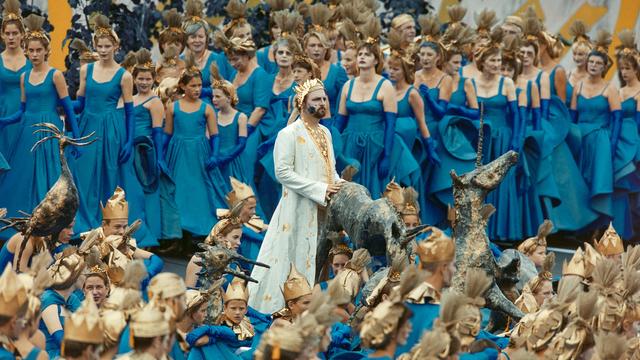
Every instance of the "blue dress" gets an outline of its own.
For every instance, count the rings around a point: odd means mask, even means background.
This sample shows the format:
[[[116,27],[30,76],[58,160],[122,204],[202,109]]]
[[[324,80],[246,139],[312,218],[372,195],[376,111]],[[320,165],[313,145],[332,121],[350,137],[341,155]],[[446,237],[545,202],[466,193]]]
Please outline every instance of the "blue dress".
[[[235,69],[232,68],[223,52],[219,53],[211,51],[202,69],[200,69],[202,78],[202,89],[207,89],[211,93],[207,94],[203,91],[200,96],[202,100],[206,102],[210,105],[212,104],[212,99],[210,94],[212,93],[211,84],[212,86],[211,77],[211,72],[210,70],[211,64],[215,62],[220,76],[224,79],[229,80],[235,73]],[[180,59],[184,60],[184,55],[180,55]]]
[[[349,118],[342,136],[344,147],[343,151],[345,156],[357,160],[361,165],[360,171],[354,176],[353,181],[359,183],[367,188],[374,199],[381,197],[388,182],[394,177],[398,183],[408,186],[418,187],[420,177],[418,164],[399,136],[395,135],[390,160],[390,170],[387,178],[381,179],[378,173],[378,165],[384,152],[384,135],[385,127],[384,110],[382,102],[377,99],[378,92],[384,81],[389,81],[383,78],[379,80],[370,100],[359,102],[351,101],[351,95],[356,78],[350,81],[346,102],[346,106]]]
[[[0,53],[0,90],[0,117],[8,116],[18,111],[21,100],[21,96],[20,79],[22,74],[31,69],[31,62],[27,59],[25,65],[16,71],[12,71],[4,66],[3,58]],[[22,130],[22,123],[15,123],[4,127],[0,129],[0,154],[4,154],[5,159],[10,159],[18,139],[18,135]],[[9,162],[4,168],[8,169],[11,163]]]
[[[272,45],[268,45],[256,51],[256,55],[257,61],[259,66],[264,69],[267,73],[271,74],[275,74],[280,70],[276,62],[269,59],[269,53],[271,49]]]
[[[342,89],[344,85],[349,79],[346,72],[343,67],[337,64],[330,64],[330,66],[326,77],[322,79],[327,95],[332,116],[338,113],[338,109],[340,100],[340,96]]]
[[[157,150],[152,140],[152,119],[150,111],[143,105],[157,97],[154,96],[135,106],[135,136],[134,169],[144,193],[146,218],[146,223],[156,239],[173,239],[182,237],[182,232],[180,226],[180,220],[177,205],[175,201],[175,184],[169,175],[157,170],[156,157]],[[140,247],[154,246],[158,244],[138,243]]]
[[[82,157],[70,161],[70,166],[79,194],[84,195],[80,197],[80,205],[76,218],[75,233],[81,233],[100,226],[102,218],[99,203],[104,204],[112,195],[117,185],[124,189],[129,206],[129,221],[132,222],[137,219],[143,220],[142,225],[135,235],[139,244],[156,244],[157,240],[146,226],[144,207],[144,193],[136,176],[133,169],[133,156],[125,163],[119,164],[118,157],[121,149],[126,141],[126,123],[124,109],[116,107],[122,94],[120,83],[125,70],[121,68],[117,70],[111,79],[105,82],[96,82],[93,77],[94,64],[87,64],[86,87],[85,95],[86,103],[78,124],[82,137],[95,132],[94,138],[98,140],[91,145],[82,148]]]
[[[580,169],[589,189],[591,206],[600,216],[600,225],[603,225],[610,220],[613,215],[613,208],[612,199],[614,176],[614,168],[612,159],[610,135],[610,112],[608,99],[602,93],[589,98],[582,96],[580,87],[578,95],[576,109],[578,113],[578,123],[582,136],[582,147],[580,155]]]
[[[31,68],[25,72],[24,83],[26,102],[26,109],[19,123],[20,127],[13,133],[16,141],[13,150],[9,154],[8,161],[12,166],[12,170],[4,174],[0,179],[0,187],[3,191],[2,207],[7,207],[8,216],[19,216],[19,210],[29,213],[37,206],[57,180],[60,174],[59,140],[53,139],[41,144],[32,153],[31,148],[37,141],[48,135],[41,133],[33,133],[35,129],[33,125],[42,122],[50,123],[63,130],[62,122],[57,112],[58,96],[53,80],[53,76],[56,70],[51,68],[41,83],[36,85],[29,82]],[[4,236],[11,236],[15,232],[8,232]]]
[[[60,294],[53,290],[47,289],[42,294],[40,298],[41,300],[41,309],[44,310],[50,306],[56,306],[60,322],[63,328],[64,326],[64,318],[62,315],[63,308],[69,312],[73,313],[79,308],[80,304],[76,297],[72,294],[66,301]],[[53,359],[60,355],[60,349],[59,344],[55,341],[54,337],[50,334],[44,321],[41,319],[39,323],[39,330],[41,330],[45,336],[46,340],[46,350],[50,358]]]
[[[493,204],[497,212],[491,217],[488,228],[488,235],[491,240],[522,240],[522,223],[520,206],[518,202],[516,176],[513,167],[506,175],[500,185],[487,195],[487,203]],[[510,123],[508,114],[509,110],[508,99],[503,93],[504,77],[500,77],[497,94],[490,97],[478,97],[478,101],[484,103],[484,121],[491,126],[491,144],[489,149],[488,158],[484,163],[489,163],[510,150],[514,128],[514,124]]]
[[[8,264],[12,264],[15,254],[10,252],[8,248],[8,241],[9,240],[5,241],[1,249],[0,250],[0,268],[4,269]]]
[[[207,236],[215,222],[216,209],[226,207],[225,194],[229,191],[218,167],[207,172],[206,163],[210,155],[210,149],[206,135],[206,120],[205,111],[208,106],[205,102],[201,102],[199,109],[193,112],[185,112],[180,109],[180,100],[173,103],[173,135],[168,145],[166,153],[166,159],[170,174],[176,185],[175,199],[179,209],[182,228],[198,236]]]
[[[410,85],[406,91],[404,96],[397,104],[397,118],[395,132],[401,137],[407,148],[411,150],[412,153],[418,162],[421,162],[425,156],[415,115],[409,101],[410,95],[412,91],[416,91],[413,85]]]
[[[218,124],[218,128],[220,143],[220,152],[224,154],[229,151],[237,145],[239,133],[239,118],[242,113],[237,111],[231,123],[224,125]],[[220,168],[220,170],[226,182],[230,185],[229,177],[233,177],[244,183],[253,183],[252,179],[248,179],[243,172],[244,169],[239,156],[238,156],[225,166]]]

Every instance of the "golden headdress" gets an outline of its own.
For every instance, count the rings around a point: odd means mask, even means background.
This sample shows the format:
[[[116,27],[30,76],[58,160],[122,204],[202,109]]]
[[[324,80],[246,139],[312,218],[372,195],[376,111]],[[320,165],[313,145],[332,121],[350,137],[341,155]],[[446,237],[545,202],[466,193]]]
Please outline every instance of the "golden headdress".
[[[129,208],[128,207],[128,203],[126,200],[126,195],[124,190],[118,186],[117,186],[113,194],[104,206],[103,206],[101,202],[101,208],[102,212],[103,220],[122,219],[128,219]]]
[[[624,251],[624,246],[622,240],[610,222],[609,226],[602,236],[599,241],[594,240],[594,244],[595,248],[601,255],[606,256],[610,256],[622,254]]]
[[[200,0],[187,0],[185,4],[184,13],[182,24],[182,28],[185,32],[194,30],[189,30],[194,26],[198,26],[197,30],[200,26],[204,28],[206,34],[209,32],[209,25],[204,17],[204,3]]]
[[[346,263],[345,267],[332,281],[340,284],[349,295],[352,301],[354,300],[360,289],[361,281],[361,272],[366,271],[365,269],[371,262],[371,257],[369,253],[366,249],[358,249],[353,252],[353,257]]]
[[[441,44],[446,53],[446,57],[449,58],[453,55],[458,54],[465,54],[469,51],[467,49],[471,43],[472,45],[474,33],[472,29],[466,26],[454,26],[450,25],[441,37]]]
[[[392,259],[391,267],[387,271],[387,275],[383,277],[373,289],[370,294],[366,299],[367,306],[374,307],[381,301],[381,297],[385,288],[394,287],[400,282],[401,275],[405,269],[409,267],[409,263],[408,258],[403,251],[398,251]]]
[[[232,300],[241,300],[248,303],[249,296],[249,292],[246,286],[245,281],[239,278],[234,277],[231,282],[228,286],[226,291],[223,295],[223,301],[228,302]]]
[[[226,201],[230,208],[232,209],[247,199],[255,196],[253,189],[249,185],[245,184],[233,177],[230,177],[230,181],[232,189],[226,196]]]
[[[528,42],[526,41],[535,43],[537,48],[539,48],[540,38],[542,32],[543,26],[541,22],[534,13],[525,17],[524,21],[523,34],[523,41]]]
[[[415,67],[415,55],[413,51],[415,49],[411,46],[406,46],[403,41],[403,35],[399,31],[395,29],[391,29],[388,34],[387,38],[388,44],[390,48],[390,56],[394,58],[398,59],[404,63],[408,67],[410,72],[415,72],[414,65]]]
[[[524,287],[522,292],[515,302],[516,306],[525,313],[531,313],[537,311],[539,307],[535,298],[535,294],[539,291],[544,281],[552,282],[552,270],[555,263],[555,253],[551,252],[546,256],[540,272],[534,277],[530,279]]]
[[[85,258],[85,269],[83,273],[86,276],[94,275],[99,277],[103,279],[106,285],[108,285],[110,281],[109,282],[108,272],[109,270],[106,264],[103,263],[101,259],[101,254],[97,247],[92,247],[88,254]]]
[[[600,333],[595,336],[595,352],[591,358],[593,360],[615,360],[624,359],[623,355],[627,348],[628,343],[626,337],[613,333]]]
[[[301,112],[306,98],[309,93],[319,90],[325,90],[323,82],[319,79],[310,79],[299,85],[294,88],[295,94],[294,103],[296,108]]]
[[[391,293],[388,299],[383,301],[366,315],[361,325],[360,336],[365,347],[376,349],[384,343],[386,338],[398,330],[399,323],[403,315],[407,310],[404,300],[407,294],[422,281],[419,271],[414,267],[410,267],[401,275],[400,284]]]
[[[447,12],[449,17],[449,21],[447,29],[454,29],[463,27],[464,28],[468,28],[464,23],[463,25],[463,20],[467,12],[467,8],[459,4],[455,4],[447,6]]]
[[[415,23],[415,21],[412,15],[405,13],[396,16],[392,19],[390,25],[392,29],[397,30],[404,25],[410,23]]]
[[[418,195],[413,187],[403,188],[392,179],[387,185],[383,195],[386,198],[392,203],[400,215],[418,215],[420,210],[418,202],[417,203]]]
[[[455,331],[463,346],[467,346],[474,341],[481,328],[482,316],[479,309],[485,305],[485,300],[484,295],[492,284],[492,279],[486,275],[484,271],[480,269],[469,269],[466,274],[463,294],[465,295],[465,304],[458,308],[455,314],[456,322]]]
[[[546,248],[547,244],[546,237],[550,234],[553,229],[553,223],[547,219],[539,226],[538,231],[536,236],[527,239],[520,244],[517,249],[521,252],[526,255],[530,255],[535,252],[536,248],[540,246]]]
[[[147,289],[150,299],[155,298],[161,300],[167,299],[185,294],[186,290],[186,286],[183,279],[178,274],[167,272],[163,272],[153,277],[150,282]]]
[[[239,0],[230,0],[225,7],[226,14],[227,14],[230,20],[228,23],[223,26],[223,31],[226,36],[231,37],[233,36],[233,32],[236,27],[241,26],[248,23],[246,19],[247,4]]]
[[[52,288],[57,289],[67,289],[71,287],[82,273],[85,267],[85,256],[89,255],[91,250],[98,240],[97,231],[92,231],[83,241],[78,248],[72,246],[67,248],[61,253],[57,254],[55,261],[51,264],[47,270],[53,280],[52,284]]]
[[[361,34],[358,29],[355,23],[349,18],[345,18],[341,23],[338,29],[339,33],[344,39],[345,49],[356,49],[360,41]]]
[[[638,63],[638,57],[639,55],[637,45],[635,39],[635,33],[629,29],[625,29],[618,33],[618,37],[620,40],[620,44],[615,49],[615,53],[617,58],[619,59],[623,56],[632,59]]]
[[[27,290],[19,279],[17,275],[13,270],[10,264],[7,264],[0,278],[0,315],[8,317],[14,317],[28,302]]]
[[[141,71],[150,71],[155,74],[155,69],[156,69],[155,65],[152,60],[151,56],[151,52],[147,49],[141,47],[135,54],[136,63],[134,68]]]
[[[136,55],[134,51],[130,51],[125,54],[125,55],[121,63],[120,62],[120,66],[129,72],[132,72],[134,67],[137,63],[136,59]]]
[[[293,263],[291,263],[289,273],[285,282],[284,282],[282,291],[284,296],[285,302],[297,299],[303,296],[308,295],[312,293],[312,289],[307,280],[302,274],[298,271]]]
[[[234,37],[229,39],[225,34],[220,31],[214,32],[214,43],[219,47],[223,49],[226,54],[237,53],[243,53],[249,55],[251,58],[255,54],[256,46],[253,40],[249,39],[243,39],[238,37]]]
[[[71,48],[78,51],[80,60],[88,63],[97,61],[99,59],[99,55],[91,50],[83,40],[79,39],[73,39],[70,45]]]
[[[53,281],[47,270],[47,268],[52,259],[48,252],[41,252],[32,258],[29,270],[26,272],[18,274],[18,277],[27,291],[28,299],[28,307],[24,319],[28,321],[36,319],[40,315],[41,305],[40,295],[44,292],[44,290],[51,286]]]
[[[619,330],[625,311],[624,293],[622,288],[623,282],[620,265],[611,259],[604,258],[599,261],[594,270],[592,287],[597,291],[601,307],[594,327],[601,331],[616,332]]]
[[[576,304],[576,316],[571,319],[569,323],[560,334],[553,339],[550,347],[554,358],[560,360],[573,360],[578,359],[585,350],[591,348],[594,344],[593,329],[592,331],[591,321],[593,317],[597,312],[597,295],[594,290],[589,292],[581,292],[578,297]]]
[[[361,26],[367,21],[370,16],[374,15],[371,10],[361,1],[352,1],[350,2],[344,2],[339,5],[336,11],[340,16],[342,18],[342,22],[349,20],[356,26]]]
[[[514,35],[508,35],[503,38],[503,42],[502,55],[503,66],[507,64],[514,67],[515,74],[518,75],[520,71],[521,63],[519,54],[521,45],[521,37]],[[526,239],[520,246],[524,245],[530,239]],[[530,238],[535,240],[537,238]]]
[[[504,21],[504,24],[510,24],[515,26],[521,29],[521,31],[524,27],[524,23],[523,19],[519,16],[514,15],[510,15],[506,17]]]
[[[135,313],[130,321],[130,331],[132,337],[147,338],[153,338],[168,335],[170,332],[170,326],[169,322],[165,317],[155,300],[151,299],[141,310]]]
[[[96,305],[93,299],[93,297],[89,296],[82,303],[82,304],[78,310],[70,315],[64,322],[64,340],[67,341],[72,341],[90,344],[102,344],[104,340],[103,337],[103,326],[100,314]],[[64,341],[63,343],[63,347],[62,354],[64,354]]]
[[[89,22],[94,33],[92,40],[95,48],[98,38],[103,37],[107,37],[114,41],[116,45],[120,45],[120,40],[118,36],[112,28],[108,17],[100,13],[96,13],[90,17]]]
[[[157,69],[157,75],[158,79],[161,83],[166,79],[172,77],[176,79],[176,83],[182,72],[185,66],[185,64],[183,60],[179,58],[180,52],[179,48],[173,44],[165,46],[161,61]],[[162,99],[166,96],[160,91],[160,87],[158,87],[157,93]]]
[[[474,57],[477,57],[479,61],[483,61],[487,59],[484,58],[494,54],[497,51],[501,51],[502,47],[503,33],[501,27],[495,27],[491,33],[487,43],[482,44],[476,53],[474,53]]]
[[[445,360],[449,359],[458,352],[458,340],[447,332],[443,327],[436,326],[429,331],[425,331],[420,340],[411,350],[411,351],[406,358],[398,358],[404,360]]]
[[[183,18],[181,14],[174,7],[173,9],[167,10],[163,12],[163,17],[165,24],[164,29],[160,32],[159,37],[159,43],[163,48],[165,44],[173,42],[177,42],[183,45],[186,40],[186,36],[185,31],[182,26],[183,24]]]
[[[24,20],[24,25],[26,26],[27,30],[25,38],[25,45],[29,40],[40,39],[44,40],[47,45],[50,43],[50,38],[46,32],[44,31],[43,26],[45,19],[44,17],[33,14],[29,14]]]
[[[364,24],[360,26],[360,31],[362,35],[361,41],[359,46],[368,45],[373,46],[372,51],[377,51],[379,56],[373,55],[377,58],[382,58],[382,54],[380,48],[379,49],[382,30],[382,26],[379,18],[373,15],[368,17],[368,20]],[[384,65],[382,61],[382,65],[380,62],[376,68],[376,73],[381,73],[382,69]]]
[[[3,4],[2,19],[3,28],[6,23],[10,21],[17,21],[19,24],[20,31],[24,31],[24,26],[22,23],[23,19],[21,15],[21,6],[19,0],[5,0]]]
[[[435,43],[439,46],[440,31],[441,25],[436,17],[432,15],[420,15],[418,19],[421,29],[421,41],[424,43]]]
[[[333,258],[333,256],[341,254],[346,255],[350,260],[353,255],[353,251],[345,241],[346,237],[337,232],[329,232],[327,235],[327,239],[331,241],[332,245],[331,249],[329,251],[329,258]]]
[[[309,6],[310,27],[307,31],[313,31],[318,32],[326,36],[330,19],[334,16],[334,10],[329,8],[327,5],[321,3],[317,3]]]
[[[573,45],[571,46],[575,46],[578,44],[582,44],[586,46],[591,50],[593,46],[590,38],[588,35],[589,30],[586,25],[582,20],[575,20],[569,28],[569,32],[573,39]]]
[[[483,9],[479,14],[475,14],[474,18],[476,25],[476,34],[480,37],[484,37],[488,38],[492,32],[492,29],[498,22],[495,11],[487,9]]]
[[[219,220],[213,227],[210,232],[204,240],[205,244],[210,245],[215,245],[217,244],[230,249],[230,244],[222,243],[220,238],[221,234],[226,234],[231,231],[235,228],[239,228],[242,226],[242,222],[237,216],[242,207],[234,207],[228,215],[226,215]]]
[[[608,71],[612,66],[613,64],[613,60],[609,57],[608,52],[610,46],[612,42],[612,35],[607,29],[599,28],[593,41],[593,45],[592,54],[596,54],[604,58],[605,62],[605,70],[603,73],[603,77]]]
[[[430,231],[429,236],[424,240],[418,242],[417,251],[420,262],[424,264],[438,262],[449,262],[453,260],[455,256],[455,242],[441,230],[435,227],[427,227],[424,231]]]

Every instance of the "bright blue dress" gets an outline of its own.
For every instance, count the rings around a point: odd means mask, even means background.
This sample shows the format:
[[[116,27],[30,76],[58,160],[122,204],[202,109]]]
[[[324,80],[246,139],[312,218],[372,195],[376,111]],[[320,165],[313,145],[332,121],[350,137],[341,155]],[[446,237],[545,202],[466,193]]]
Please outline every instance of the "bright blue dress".
[[[227,59],[224,53],[219,53],[211,51],[205,63],[204,67],[200,69],[202,77],[202,85],[203,89],[211,89],[212,82],[211,81],[211,73],[210,68],[211,64],[215,62],[218,69],[219,75],[224,79],[228,80],[232,78],[231,74],[235,75],[235,69],[232,68]],[[201,95],[201,99],[211,105],[212,101],[211,96],[206,96],[203,92]],[[180,59],[184,60],[184,55],[180,55]]]
[[[267,73],[271,74],[275,74],[280,70],[276,62],[269,59],[269,53],[272,45],[268,45],[256,51],[256,55],[257,61],[259,66],[264,69]]]
[[[44,310],[50,306],[56,306],[60,322],[63,328],[65,318],[61,315],[63,308],[72,313],[79,309],[80,303],[74,295],[65,300],[60,294],[53,290],[48,289],[44,291],[40,297],[41,301],[41,309]],[[46,350],[50,358],[53,359],[57,356],[60,356],[60,350],[59,346],[47,329],[45,322],[41,319],[39,323],[39,328],[45,336],[46,340]]]
[[[218,124],[218,133],[220,144],[220,152],[223,154],[229,151],[237,145],[239,133],[239,118],[242,113],[237,111],[231,123],[224,125]],[[239,155],[225,166],[220,168],[221,173],[230,187],[230,182],[229,177],[233,177],[244,183],[253,183],[252,179],[248,179],[243,172],[244,168],[242,162],[241,164]]]
[[[395,131],[402,139],[408,149],[410,149],[416,160],[420,163],[424,158],[425,154],[415,116],[409,100],[410,94],[412,91],[416,91],[413,85],[410,85],[406,91],[404,96],[397,104],[397,118]]]
[[[8,264],[12,264],[15,254],[10,252],[8,248],[8,241],[9,240],[5,241],[1,249],[0,250],[0,268],[4,269],[7,265]]]
[[[331,111],[332,116],[335,116],[338,112],[340,97],[341,92],[344,85],[349,79],[344,68],[337,64],[331,64],[328,72],[326,78],[322,79],[329,102],[329,106]]]
[[[488,230],[490,240],[522,240],[522,223],[520,206],[518,202],[516,175],[515,171],[512,167],[508,172],[498,187],[487,195],[487,203],[491,203],[496,208],[496,212],[490,219]],[[478,97],[478,101],[484,103],[484,121],[491,126],[491,145],[489,149],[489,158],[484,163],[491,162],[510,150],[514,128],[514,124],[510,123],[508,114],[509,110],[508,99],[503,93],[504,77],[500,77],[497,94],[490,97]]]
[[[85,97],[86,103],[78,124],[82,137],[95,132],[93,138],[98,140],[92,144],[81,149],[82,156],[69,162],[80,197],[80,205],[76,218],[75,233],[81,233],[100,226],[102,218],[99,203],[104,204],[112,195],[117,185],[124,189],[129,206],[129,221],[142,220],[142,227],[134,234],[139,244],[157,244],[157,240],[146,226],[144,206],[144,194],[133,168],[133,155],[126,163],[120,164],[118,160],[119,153],[127,139],[125,114],[123,108],[116,108],[122,93],[120,83],[125,70],[120,67],[110,80],[105,82],[96,82],[93,77],[94,64],[88,64],[87,68]]]
[[[0,360],[14,360],[15,358],[14,354],[8,351],[2,347],[0,347]]]
[[[152,139],[152,120],[150,111],[143,105],[157,97],[153,96],[135,107],[135,134],[134,170],[144,192],[146,222],[154,237],[160,239],[173,239],[182,237],[182,231],[180,227],[180,219],[175,197],[175,184],[169,175],[157,170],[156,155],[157,151]],[[137,243],[139,247],[153,246],[158,244]]]
[[[342,135],[344,145],[343,152],[345,156],[357,160],[361,166],[360,171],[354,176],[353,180],[367,188],[374,199],[381,197],[388,182],[394,177],[398,183],[408,186],[418,187],[420,178],[419,167],[416,161],[399,136],[395,135],[390,160],[390,170],[387,178],[381,179],[378,173],[378,165],[382,157],[384,149],[384,139],[385,123],[383,103],[377,99],[378,92],[384,81],[389,81],[383,78],[379,80],[370,100],[359,102],[351,101],[351,95],[356,78],[350,81],[346,102],[346,106],[349,118]]]
[[[210,148],[206,135],[206,120],[205,111],[208,104],[201,102],[199,110],[189,113],[180,110],[180,100],[173,103],[173,135],[168,145],[165,158],[171,175],[176,185],[175,199],[179,209],[182,228],[198,236],[207,236],[215,222],[216,209],[226,207],[225,196],[229,190],[218,168],[207,171],[206,163],[210,156]]]
[[[18,111],[21,100],[21,96],[20,79],[22,74],[31,69],[31,62],[27,59],[25,65],[16,71],[12,71],[4,66],[3,59],[0,54],[0,89],[3,89],[0,92],[0,117],[8,116]],[[19,122],[14,124],[8,125],[0,129],[0,154],[4,154],[6,159],[10,159],[16,144],[19,139],[18,134],[22,131],[23,125]],[[11,163],[10,162],[5,166],[6,170]]]
[[[610,135],[610,112],[608,99],[602,93],[589,98],[583,97],[580,88],[577,99],[578,124],[582,134],[582,146],[579,165],[580,169],[589,189],[591,206],[600,216],[599,225],[603,225],[613,217],[613,207],[612,200],[614,176],[614,168],[612,159]]]
[[[53,139],[41,144],[32,153],[31,148],[37,141],[48,135],[41,133],[33,133],[35,129],[33,125],[43,122],[50,123],[63,130],[63,124],[57,112],[58,96],[53,80],[53,76],[56,70],[51,68],[41,83],[36,85],[30,84],[29,79],[32,69],[26,70],[24,83],[26,102],[26,109],[19,123],[20,127],[12,134],[17,138],[13,149],[9,154],[8,161],[12,166],[12,170],[4,174],[0,179],[0,189],[3,189],[2,206],[7,208],[9,216],[19,216],[19,210],[29,213],[36,207],[60,176],[60,168],[59,145],[58,140]],[[4,236],[11,236],[15,232],[7,232]]]
[[[589,190],[582,176],[572,148],[578,149],[575,155],[579,153],[580,141],[580,130],[578,125],[572,123],[568,109],[564,102],[557,95],[555,86],[551,86],[548,121],[543,121],[542,126],[546,138],[547,148],[552,150],[551,157],[552,177],[560,197],[560,203],[551,202],[551,197],[543,199],[543,205],[546,217],[554,221],[554,228],[559,231],[576,231],[587,228],[589,224],[596,220],[598,216],[596,212],[591,209]],[[553,84],[557,67],[550,73],[550,83]],[[544,178],[546,174],[541,174],[538,178]]]

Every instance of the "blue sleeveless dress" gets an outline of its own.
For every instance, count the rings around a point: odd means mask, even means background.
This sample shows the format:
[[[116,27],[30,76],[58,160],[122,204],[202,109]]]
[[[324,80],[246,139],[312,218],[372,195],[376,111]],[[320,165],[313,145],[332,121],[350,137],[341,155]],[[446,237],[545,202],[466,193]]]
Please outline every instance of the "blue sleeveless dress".
[[[220,152],[224,154],[234,147],[235,147],[238,141],[239,129],[239,118],[242,113],[237,110],[232,122],[226,125],[222,125],[218,122],[218,127],[220,143]],[[245,183],[249,184],[253,182],[253,179],[248,179],[243,172],[243,165],[240,161],[239,155],[225,166],[220,168],[221,173],[229,187],[231,187],[229,177],[233,177]]]
[[[610,135],[610,112],[608,100],[602,93],[589,98],[583,97],[579,88],[577,100],[578,123],[582,136],[582,146],[580,156],[580,169],[589,189],[591,206],[600,216],[599,224],[603,225],[610,220],[613,215],[612,199],[614,176],[614,168],[612,159]]]
[[[84,195],[80,197],[80,205],[76,218],[75,233],[81,233],[100,226],[102,218],[99,203],[105,203],[111,197],[117,185],[124,189],[129,206],[129,222],[142,219],[142,225],[135,235],[138,244],[157,244],[157,240],[146,226],[144,206],[144,193],[135,175],[133,168],[133,156],[125,163],[119,164],[118,157],[120,150],[126,141],[126,123],[124,109],[116,107],[122,94],[120,83],[125,70],[121,68],[117,70],[111,79],[105,82],[98,82],[93,79],[94,64],[88,64],[87,68],[85,97],[86,103],[83,112],[78,121],[82,137],[95,132],[94,138],[98,140],[91,145],[81,148],[82,156],[75,160],[70,160],[70,166],[79,194]]]
[[[256,51],[256,56],[258,65],[265,70],[268,74],[276,74],[279,70],[279,68],[275,61],[271,61],[269,58],[269,53],[272,45],[268,45]]]
[[[394,141],[390,159],[390,170],[387,178],[381,179],[378,173],[378,166],[384,150],[384,138],[385,124],[383,103],[376,98],[385,78],[380,79],[369,101],[357,102],[351,100],[351,95],[356,78],[350,81],[346,102],[346,106],[348,113],[348,121],[342,136],[344,147],[343,151],[345,156],[357,160],[361,165],[360,171],[354,176],[353,181],[359,183],[367,188],[374,199],[380,198],[388,182],[394,177],[398,183],[417,188],[420,177],[418,164],[404,144],[401,138],[396,135]]]
[[[157,170],[156,155],[157,150],[152,140],[152,119],[150,111],[144,105],[157,97],[153,96],[143,102],[135,106],[135,136],[134,169],[144,193],[146,222],[154,237],[160,239],[173,239],[182,237],[182,231],[180,227],[180,219],[175,197],[175,184],[169,175]],[[142,244],[138,243],[139,246],[152,246],[156,244]]]
[[[13,169],[0,177],[0,187],[3,191],[1,206],[7,208],[8,216],[19,216],[19,210],[29,213],[37,206],[57,180],[60,174],[60,167],[59,142],[55,138],[42,144],[32,152],[31,148],[38,141],[48,135],[41,133],[33,133],[35,129],[33,125],[43,122],[53,124],[63,131],[63,124],[57,112],[58,96],[53,80],[53,75],[56,70],[51,68],[41,83],[36,85],[29,82],[31,68],[25,72],[24,85],[26,101],[26,109],[19,124],[20,126],[14,134],[16,140],[13,151],[9,155],[8,160]],[[4,232],[4,236],[12,236],[15,231]]]
[[[13,71],[5,67],[2,56],[0,54],[0,117],[8,116],[18,111],[21,100],[21,96],[20,79],[22,74],[31,69],[31,62],[27,59],[25,65],[16,71]],[[14,124],[8,125],[0,129],[0,158],[2,158],[2,153],[9,160],[18,140],[18,135],[22,130],[23,125],[19,122]],[[8,165],[0,166],[0,177],[2,173],[1,170],[3,168],[8,170],[11,163],[9,161]]]
[[[206,135],[206,123],[205,110],[208,105],[203,101],[198,110],[190,113],[185,112],[180,109],[180,100],[173,103],[174,120],[173,135],[169,143],[165,156],[170,173],[176,184],[175,198],[180,214],[182,228],[198,236],[207,236],[215,222],[216,209],[226,207],[225,196],[229,190],[226,186],[218,167],[207,172],[206,163],[210,155],[210,149]]]
[[[581,143],[580,129],[577,124],[573,124],[567,106],[557,95],[555,86],[551,86],[551,94],[549,105],[548,121],[543,121],[542,126],[548,149],[551,150],[551,166],[552,178],[560,195],[559,204],[552,200],[551,196],[542,199],[545,216],[554,222],[554,228],[559,231],[573,231],[586,230],[598,217],[597,213],[591,209],[589,190],[583,178],[574,154],[579,154]],[[555,75],[558,65],[550,73],[550,83],[554,84]],[[544,181],[546,174],[542,173],[538,178]]]
[[[416,118],[410,103],[409,99],[411,91],[416,91],[413,85],[410,85],[406,91],[404,96],[401,100],[397,102],[397,118],[395,132],[401,137],[407,148],[411,150],[412,153],[418,162],[421,163],[425,155],[418,127],[416,122]]]
[[[7,265],[8,264],[12,264],[15,254],[11,252],[8,248],[8,241],[9,240],[5,241],[1,249],[0,250],[0,265],[3,270]]]
[[[210,68],[211,64],[215,62],[218,69],[219,74],[223,79],[228,80],[232,78],[231,75],[235,75],[235,69],[233,69],[224,55],[224,53],[218,53],[214,51],[210,51],[210,53],[205,63],[204,67],[200,69],[202,77],[202,87],[203,89],[207,88],[211,89],[212,82],[211,81],[211,73]],[[211,105],[212,101],[211,96],[206,96],[203,92],[201,95],[201,99]],[[186,56],[180,55],[180,59],[184,60]]]
[[[328,72],[326,77],[322,79],[327,95],[332,116],[335,116],[338,112],[340,97],[341,92],[344,85],[349,79],[344,68],[336,64],[331,64]]]
[[[522,240],[522,226],[521,211],[517,194],[516,172],[512,167],[497,188],[488,194],[486,202],[494,205],[496,212],[490,219],[488,229],[488,235],[491,240]],[[491,143],[489,151],[489,158],[483,162],[487,163],[493,161],[510,149],[514,128],[514,124],[510,122],[508,114],[509,110],[507,97],[503,93],[504,77],[500,77],[497,94],[490,97],[482,97],[478,96],[478,100],[484,104],[484,121],[491,125]]]
[[[61,315],[63,308],[72,313],[79,309],[80,303],[73,293],[66,301],[60,294],[53,290],[47,288],[40,297],[41,303],[41,309],[44,310],[50,306],[55,306],[58,314],[59,320],[64,329],[64,325],[65,317]],[[53,359],[60,355],[60,349],[53,337],[49,332],[43,319],[41,319],[39,323],[39,330],[42,331],[46,339],[46,350],[50,358]]]

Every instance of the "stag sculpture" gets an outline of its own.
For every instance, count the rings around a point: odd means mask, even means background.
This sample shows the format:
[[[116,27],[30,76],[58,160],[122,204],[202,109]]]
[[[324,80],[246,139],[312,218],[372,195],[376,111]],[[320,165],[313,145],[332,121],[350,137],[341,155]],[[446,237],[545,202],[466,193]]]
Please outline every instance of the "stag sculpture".
[[[523,318],[523,313],[505,296],[496,283],[495,278],[499,271],[496,261],[489,247],[489,240],[486,232],[487,222],[495,209],[491,204],[483,204],[487,194],[498,186],[511,168],[517,162],[518,156],[516,152],[509,151],[490,163],[479,166],[469,173],[459,176],[452,170],[455,215],[452,220],[453,224],[453,232],[456,243],[456,266],[457,270],[454,276],[452,286],[458,291],[463,292],[467,270],[476,268],[482,270],[494,280],[490,289],[486,292],[485,297],[489,308],[505,313],[515,319]]]

